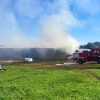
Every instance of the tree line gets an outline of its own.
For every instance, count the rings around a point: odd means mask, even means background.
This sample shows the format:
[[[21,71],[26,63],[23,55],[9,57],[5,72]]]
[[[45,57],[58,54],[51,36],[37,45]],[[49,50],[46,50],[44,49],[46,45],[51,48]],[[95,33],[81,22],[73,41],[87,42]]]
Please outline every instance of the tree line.
[[[96,48],[100,48],[100,42],[89,42],[85,45],[80,45],[80,49],[87,49]]]

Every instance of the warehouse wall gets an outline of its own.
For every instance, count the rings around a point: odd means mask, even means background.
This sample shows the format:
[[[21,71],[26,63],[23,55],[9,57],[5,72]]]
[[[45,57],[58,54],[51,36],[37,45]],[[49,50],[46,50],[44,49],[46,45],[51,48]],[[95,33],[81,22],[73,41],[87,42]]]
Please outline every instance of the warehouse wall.
[[[35,60],[56,60],[60,59],[58,60],[65,59],[66,59],[66,53],[61,51],[62,50],[55,50],[51,48],[20,48],[22,49],[16,48],[0,48],[0,60],[18,60],[30,57],[34,59]]]

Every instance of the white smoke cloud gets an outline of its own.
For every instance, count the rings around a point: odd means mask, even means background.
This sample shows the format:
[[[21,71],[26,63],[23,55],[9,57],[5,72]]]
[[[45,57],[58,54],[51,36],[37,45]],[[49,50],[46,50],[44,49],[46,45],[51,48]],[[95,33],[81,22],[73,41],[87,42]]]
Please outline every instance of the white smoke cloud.
[[[78,49],[79,45],[78,41],[72,37],[70,33],[69,34],[69,29],[74,26],[80,23],[79,22],[77,19],[75,19],[73,15],[70,11],[68,7],[68,4],[66,0],[60,0],[57,2],[55,1],[57,0],[55,0],[53,4],[51,5],[53,6],[48,6],[51,11],[53,7],[53,12],[57,12],[55,13],[51,13],[47,14],[41,19],[42,31],[42,35],[43,39],[47,44],[48,45],[51,47],[56,48],[62,48],[66,50],[66,52],[71,53],[75,51],[75,49]]]
[[[5,0],[2,1],[0,0],[0,36],[2,37],[0,41],[0,44],[6,45],[5,44],[9,45],[13,45],[21,47],[26,47],[24,46],[31,47],[37,47],[37,44],[39,48],[40,47],[45,47],[46,43],[47,45],[47,47],[60,48],[64,48],[68,53],[72,53],[74,50],[78,48],[79,44],[77,40],[71,36],[70,31],[71,28],[80,24],[79,20],[76,19],[73,15],[69,8],[69,6],[67,0],[50,0],[52,1],[46,0],[45,1],[39,0],[17,0],[13,5],[12,0],[9,0],[9,2]],[[31,22],[31,21],[33,22],[31,25],[35,26],[34,25],[34,22],[38,24],[39,27],[35,28],[38,30],[42,33],[42,39],[41,43],[36,43],[29,39],[28,35],[30,35],[30,32],[27,33],[27,34],[22,31],[20,25],[18,24],[22,23],[19,21],[22,20],[22,19]],[[26,29],[30,31],[30,29],[28,28]],[[39,36],[40,36],[39,32],[38,35]],[[33,31],[34,29],[34,27],[33,26]],[[32,33],[34,34],[34,31]],[[41,41],[39,40],[38,40],[36,41]],[[32,36],[34,36],[33,34]],[[42,42],[42,46],[41,44]]]
[[[1,14],[0,19],[0,23],[1,21],[0,26],[0,37],[2,37],[0,40],[0,44],[14,46],[18,47],[22,47],[26,45],[25,44],[29,45],[30,43],[29,41],[28,43],[26,36],[24,36],[24,35],[20,30],[18,27],[18,25],[15,17],[13,13],[11,12],[6,12],[8,11],[4,12],[0,12],[0,16]],[[32,43],[31,44],[32,46]]]

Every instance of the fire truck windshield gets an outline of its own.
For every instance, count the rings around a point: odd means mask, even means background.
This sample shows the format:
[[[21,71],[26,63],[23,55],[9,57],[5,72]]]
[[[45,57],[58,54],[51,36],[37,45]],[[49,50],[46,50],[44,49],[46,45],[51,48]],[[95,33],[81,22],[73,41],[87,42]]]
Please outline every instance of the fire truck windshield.
[[[99,50],[92,50],[92,53],[100,53]]]

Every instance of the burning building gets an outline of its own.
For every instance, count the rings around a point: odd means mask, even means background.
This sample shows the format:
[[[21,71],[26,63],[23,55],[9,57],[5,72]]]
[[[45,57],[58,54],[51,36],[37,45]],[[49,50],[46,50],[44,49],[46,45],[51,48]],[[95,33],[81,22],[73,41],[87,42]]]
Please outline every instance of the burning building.
[[[66,53],[61,51],[62,50],[57,50],[50,48],[19,48],[21,49],[17,48],[0,48],[0,60],[22,60],[23,59],[24,60],[26,58],[31,58],[35,60],[61,60],[61,59],[65,60],[66,58]]]

